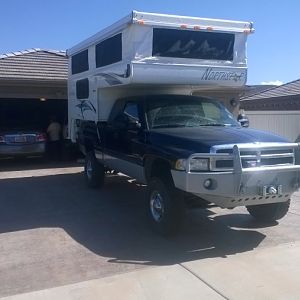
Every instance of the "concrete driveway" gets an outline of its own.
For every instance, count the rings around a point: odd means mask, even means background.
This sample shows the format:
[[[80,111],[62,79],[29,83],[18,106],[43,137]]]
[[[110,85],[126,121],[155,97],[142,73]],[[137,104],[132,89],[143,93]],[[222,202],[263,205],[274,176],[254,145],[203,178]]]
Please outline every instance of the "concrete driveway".
[[[66,285],[94,279],[107,278],[114,275],[126,276],[129,271],[150,270],[154,267],[173,268],[178,265],[195,276],[203,279],[203,285],[217,291],[222,297],[234,299],[228,291],[231,283],[236,287],[239,283],[239,274],[247,273],[238,262],[230,262],[229,258],[244,257],[247,261],[260,250],[267,261],[269,253],[276,253],[276,249],[283,247],[283,253],[291,257],[287,249],[300,241],[300,194],[295,194],[290,212],[282,221],[266,226],[254,221],[244,208],[225,210],[216,208],[209,210],[192,210],[187,213],[187,219],[182,230],[178,236],[167,239],[161,238],[150,231],[146,222],[143,203],[145,187],[138,185],[133,181],[121,176],[112,176],[108,178],[105,186],[99,190],[90,190],[84,184],[81,165],[44,165],[34,164],[25,171],[6,165],[0,173],[0,297],[7,296]],[[218,276],[208,270],[216,270],[216,264],[220,265],[220,271],[227,267],[226,279],[220,282],[228,288],[218,290],[218,285],[214,286],[214,281]],[[235,280],[228,280],[228,274],[236,276]],[[280,273],[283,265],[279,264],[276,270]]]

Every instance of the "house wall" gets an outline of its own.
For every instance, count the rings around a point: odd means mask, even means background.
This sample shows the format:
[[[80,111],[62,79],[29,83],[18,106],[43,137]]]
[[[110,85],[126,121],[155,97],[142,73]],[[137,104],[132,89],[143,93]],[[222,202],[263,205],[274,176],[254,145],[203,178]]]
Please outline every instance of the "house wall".
[[[34,82],[36,81],[19,82],[14,80],[8,81],[0,80],[0,98],[20,98],[24,99],[29,98],[29,99],[36,98],[61,99],[67,99],[67,81],[59,82]]]
[[[288,111],[250,111],[246,110],[246,115],[248,116],[250,123],[250,128],[260,129],[261,130],[265,130],[285,137],[291,141],[294,142],[300,134],[300,110]]]

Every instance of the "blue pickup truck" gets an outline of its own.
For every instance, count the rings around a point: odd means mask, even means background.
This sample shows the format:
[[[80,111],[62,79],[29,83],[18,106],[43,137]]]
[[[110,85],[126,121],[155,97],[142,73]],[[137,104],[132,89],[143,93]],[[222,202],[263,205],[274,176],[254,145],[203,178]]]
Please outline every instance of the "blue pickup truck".
[[[87,184],[91,187],[97,187],[103,184],[106,170],[112,169],[130,176],[147,185],[147,203],[149,220],[155,230],[162,234],[169,234],[177,231],[183,219],[185,207],[192,203],[205,208],[215,205],[225,208],[232,208],[245,205],[251,215],[259,220],[268,221],[280,219],[288,212],[291,194],[299,187],[299,166],[295,165],[294,150],[299,144],[290,143],[280,136],[252,129],[243,128],[221,102],[201,97],[177,95],[148,95],[121,99],[115,102],[107,122],[82,122],[79,131],[79,143],[86,154],[85,173]]]

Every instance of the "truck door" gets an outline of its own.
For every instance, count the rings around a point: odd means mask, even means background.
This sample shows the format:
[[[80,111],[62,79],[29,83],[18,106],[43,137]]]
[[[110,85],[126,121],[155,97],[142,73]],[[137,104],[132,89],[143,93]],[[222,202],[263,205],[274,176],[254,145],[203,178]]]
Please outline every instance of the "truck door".
[[[124,104],[122,109],[108,125],[106,132],[106,153],[105,157],[108,165],[130,176],[130,168],[137,168],[142,166],[142,159],[144,151],[144,136],[142,126],[143,121],[142,120],[141,105],[140,101],[126,101]],[[122,168],[127,168],[126,170],[122,170]],[[135,173],[135,178],[137,178]]]

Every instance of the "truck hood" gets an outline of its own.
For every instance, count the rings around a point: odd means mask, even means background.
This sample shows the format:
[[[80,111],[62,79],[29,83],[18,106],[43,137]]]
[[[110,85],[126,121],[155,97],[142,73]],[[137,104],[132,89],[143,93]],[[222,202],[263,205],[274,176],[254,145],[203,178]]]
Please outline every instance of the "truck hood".
[[[163,128],[151,130],[149,138],[152,145],[162,148],[169,149],[173,152],[181,152],[181,154],[187,156],[193,153],[209,153],[211,147],[217,145],[246,143],[269,142],[290,142],[283,137],[267,132],[253,129],[238,127],[216,127],[212,126],[210,127],[192,127],[170,128]]]

